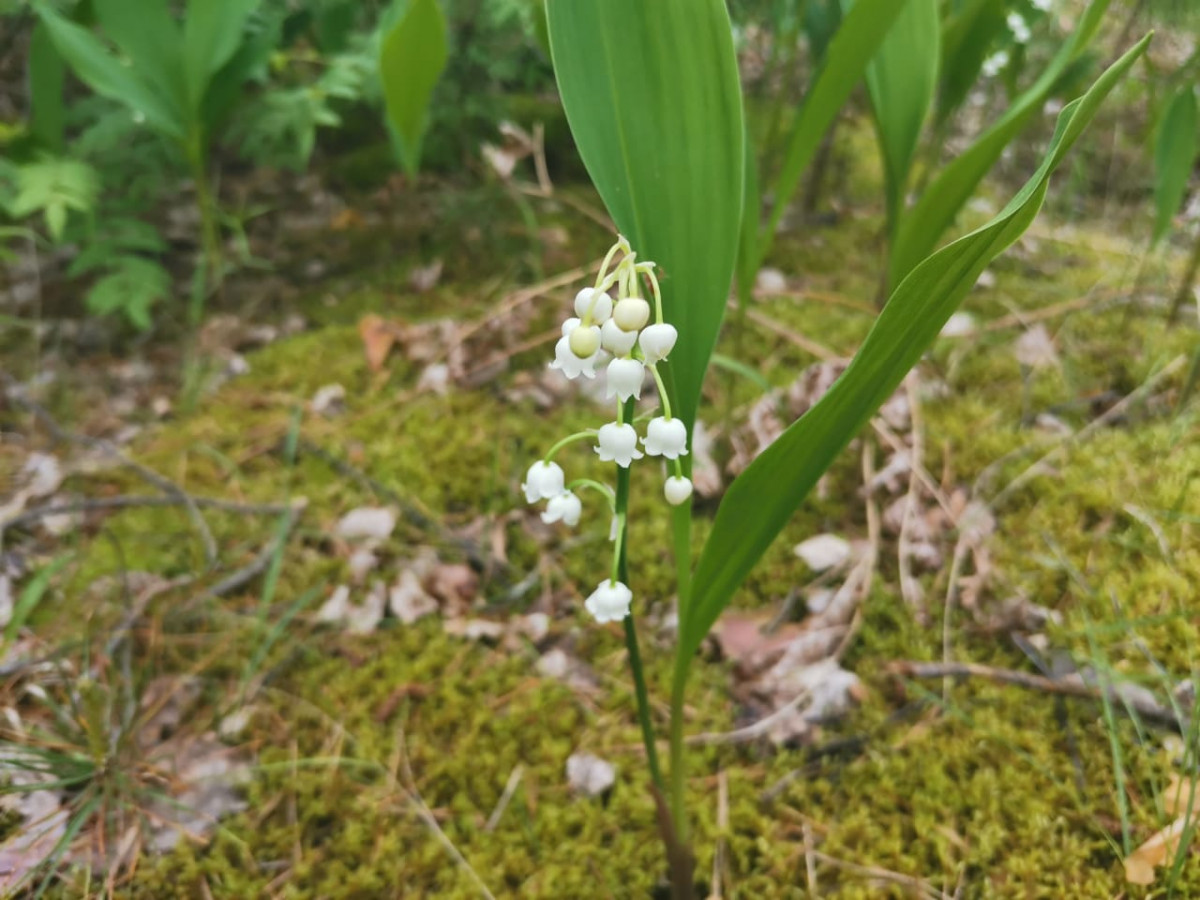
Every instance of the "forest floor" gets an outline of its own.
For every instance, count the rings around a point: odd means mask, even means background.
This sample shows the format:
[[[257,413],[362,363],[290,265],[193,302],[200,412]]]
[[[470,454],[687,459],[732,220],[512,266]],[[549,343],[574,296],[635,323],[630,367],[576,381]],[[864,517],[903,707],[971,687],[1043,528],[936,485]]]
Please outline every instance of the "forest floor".
[[[598,421],[596,385],[567,385],[546,369],[560,318],[612,236],[591,192],[565,187],[547,200],[500,182],[484,188],[387,186],[355,206],[311,184],[283,222],[269,218],[250,229],[250,249],[273,266],[235,279],[194,345],[120,343],[58,327],[6,349],[5,476],[3,583],[12,606],[0,656],[0,701],[12,754],[0,776],[23,788],[0,821],[0,860],[18,873],[62,850],[47,896],[155,898],[640,897],[662,892],[665,876],[619,627],[595,625],[581,605],[607,552],[608,514],[590,506],[572,534],[544,525],[518,494],[525,468],[559,436]],[[1052,210],[985,274],[935,348],[826,477],[737,596],[696,667],[686,726],[694,742],[688,784],[702,897],[1134,897],[1200,893],[1195,843],[1147,889],[1127,883],[1126,857],[1186,815],[1170,785],[1194,783],[1200,567],[1200,405],[1178,405],[1198,336],[1193,310],[1173,324],[1165,316],[1179,261],[1129,237],[1128,213],[1069,218]],[[731,478],[826,387],[872,324],[882,216],[850,194],[835,213],[784,233],[750,305],[730,312],[718,353],[751,366],[756,378],[713,367],[696,455],[698,542]],[[653,702],[664,725],[672,637],[670,537],[660,503],[637,503],[659,480],[646,465],[635,472],[630,564]],[[570,465],[598,478],[604,470],[580,449]]]

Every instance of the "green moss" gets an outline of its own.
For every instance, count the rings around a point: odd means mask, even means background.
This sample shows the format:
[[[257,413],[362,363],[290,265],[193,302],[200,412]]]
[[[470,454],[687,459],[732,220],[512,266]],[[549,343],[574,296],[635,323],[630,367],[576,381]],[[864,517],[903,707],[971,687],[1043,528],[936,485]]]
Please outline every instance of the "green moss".
[[[553,626],[601,676],[596,695],[580,695],[536,673],[534,649],[505,650],[449,638],[432,620],[359,638],[296,622],[265,662],[266,684],[248,740],[260,753],[248,812],[225,822],[211,843],[143,861],[122,897],[282,897],[477,896],[477,890],[409,805],[398,751],[402,733],[415,785],[445,831],[498,897],[647,896],[664,875],[619,632],[590,625],[575,602]],[[944,707],[940,684],[899,685],[885,670],[890,659],[940,659],[942,630],[916,624],[892,585],[879,580],[847,662],[865,681],[864,705],[822,735],[852,750],[815,759],[803,749],[750,746],[697,748],[689,783],[701,877],[708,878],[716,842],[717,772],[727,777],[732,897],[806,897],[805,825],[824,854],[853,865],[879,867],[974,897],[1091,897],[1124,891],[1110,735],[1097,707],[973,681],[952,685]],[[486,307],[499,288],[463,289],[469,275],[454,276],[427,297],[390,294],[363,284],[317,329],[253,355],[250,372],[205,401],[195,414],[146,434],[137,455],[198,494],[276,502],[303,494],[311,504],[283,559],[273,618],[310,588],[327,589],[349,577],[327,544],[330,526],[348,509],[380,500],[307,449],[290,464],[282,449],[292,431],[454,528],[511,509],[523,470],[557,435],[596,423],[596,411],[575,404],[546,415],[505,395],[506,380],[443,397],[409,393],[419,373],[398,357],[384,376],[367,372],[354,322],[365,310],[406,318],[471,315]],[[1200,636],[1185,604],[1199,579],[1197,419],[1141,408],[1072,450],[998,510],[992,601],[1018,592],[1063,614],[1051,639],[1083,660],[1152,683],[1142,648],[1178,677],[1192,670]],[[922,368],[923,381],[947,386],[923,402],[928,468],[954,486],[971,484],[998,459],[1045,440],[1022,419],[1051,409],[1075,427],[1091,419],[1096,395],[1128,393],[1196,338],[1148,313],[1100,303],[1047,321],[1064,365],[1023,376],[1011,350],[1016,328],[939,342]],[[859,265],[880,221],[865,217],[780,240],[775,263],[804,275],[810,299],[763,301],[758,310],[843,354],[854,351],[872,316],[828,297],[872,298],[879,266]],[[253,582],[239,596],[161,611],[158,666],[183,670],[203,662],[214,684],[235,683],[259,636],[249,615],[259,599]],[[1067,247],[1047,239],[996,265],[997,286],[973,293],[966,308],[983,321],[1085,295],[1108,261],[1084,241]],[[128,568],[178,575],[198,570],[200,544],[180,510],[138,510],[108,518],[104,538],[81,546],[73,586]],[[739,606],[773,606],[803,577],[789,547],[816,530],[862,535],[856,456],[847,453],[831,472],[829,494],[808,501],[738,595]],[[589,500],[585,526],[558,546],[544,589],[576,600],[589,591],[606,550],[607,517]],[[1117,731],[1130,784],[1133,841],[1164,825],[1154,806],[1165,758],[1124,724]],[[630,552],[638,595],[655,608],[670,601],[672,580],[665,516],[635,517]],[[813,358],[771,330],[730,320],[721,350],[764,361],[771,384],[787,385]],[[697,664],[689,731],[729,730],[738,720],[724,666],[705,659]],[[579,748],[617,763],[618,783],[606,800],[574,799],[565,784],[565,760]],[[273,520],[213,513],[210,517],[227,565],[250,559],[273,534]],[[822,863],[818,894],[833,897],[909,896],[907,889]],[[992,666],[1027,667],[1018,651],[955,620],[955,655]],[[512,571],[528,572],[545,551],[515,522],[505,528]],[[346,387],[347,412],[329,420],[303,411],[314,390],[333,381]],[[711,382],[712,413],[756,399],[753,385],[717,377]],[[645,639],[653,696],[666,697],[670,648]],[[520,786],[494,832],[484,827],[517,764],[525,768]],[[431,537],[401,527],[381,552],[400,560]],[[634,472],[634,499],[658,493],[658,472],[644,465]],[[1034,457],[1026,454],[998,467],[996,488],[1015,477]],[[577,447],[572,472],[603,477],[604,469]],[[45,608],[64,634],[79,630],[63,603]],[[482,586],[493,612],[507,587],[503,577]],[[1186,867],[1179,893],[1200,890],[1200,875]],[[944,595],[944,574],[924,578],[929,596]],[[540,349],[513,359],[517,371],[541,361]],[[555,315],[547,300],[533,328],[549,327]]]

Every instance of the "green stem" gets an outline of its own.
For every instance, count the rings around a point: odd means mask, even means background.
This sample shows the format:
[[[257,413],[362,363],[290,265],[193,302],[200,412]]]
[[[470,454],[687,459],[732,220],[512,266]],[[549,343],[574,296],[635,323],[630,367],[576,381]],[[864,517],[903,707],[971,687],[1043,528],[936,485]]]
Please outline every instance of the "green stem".
[[[589,429],[569,435],[552,445],[543,458],[543,462],[547,463],[551,462],[556,453],[565,446],[573,442],[590,438],[596,435],[597,431],[593,429]]]
[[[686,805],[686,779],[684,729],[684,706],[686,677],[673,679],[670,709],[669,747],[670,775],[669,806],[678,844],[687,849],[690,841]],[[673,546],[676,564],[678,597],[677,620],[682,631],[688,617],[691,585],[691,502],[672,509]],[[681,670],[677,660],[676,671]]]
[[[656,384],[665,419],[670,420],[672,416],[668,393],[664,382],[656,364],[650,364],[648,367],[651,371]]]
[[[633,614],[632,610],[623,621],[624,630],[631,674],[634,682],[638,716],[652,781],[656,789],[662,793],[667,792],[662,774],[650,714],[650,705]],[[627,554],[627,537],[625,525],[629,496],[630,476],[629,467],[617,467],[616,512],[619,521],[618,544],[616,554],[618,580],[627,585],[629,581]]]
[[[197,201],[200,215],[202,258],[198,275],[191,297],[189,308],[189,324],[196,329],[202,320],[207,295],[219,278],[220,261],[219,257],[220,251],[216,207],[209,180],[202,138],[196,136],[188,145],[187,155],[196,187]]]

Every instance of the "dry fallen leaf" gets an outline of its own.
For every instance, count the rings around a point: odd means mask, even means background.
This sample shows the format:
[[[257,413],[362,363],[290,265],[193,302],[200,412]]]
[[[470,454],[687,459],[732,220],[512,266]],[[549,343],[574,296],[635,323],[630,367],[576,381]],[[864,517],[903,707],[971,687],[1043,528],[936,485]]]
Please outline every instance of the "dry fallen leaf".
[[[832,534],[820,534],[807,539],[794,547],[794,552],[815,574],[842,566],[850,560],[852,552],[851,544],[844,539]]]
[[[1060,365],[1059,359],[1052,337],[1043,325],[1039,324],[1021,334],[1014,343],[1014,353],[1020,365],[1033,369],[1048,367],[1056,367]]]
[[[427,265],[414,267],[409,273],[408,282],[413,291],[417,293],[424,293],[436,286],[440,279],[444,268],[444,262],[439,258]]]
[[[566,768],[568,783],[573,790],[587,797],[599,796],[610,789],[615,782],[616,769],[612,764],[594,755],[575,753],[568,758]]]
[[[335,383],[324,386],[317,390],[309,404],[310,410],[315,414],[330,417],[339,415],[345,411],[345,399],[346,393],[343,386]]]
[[[361,319],[358,326],[368,365],[372,371],[377,372],[381,371],[396,340],[395,330],[381,317],[376,314],[368,314]]]
[[[372,632],[382,620],[388,598],[388,592],[382,582],[376,581],[360,603],[352,603],[351,598],[351,589],[345,585],[339,585],[318,611],[316,618],[318,622],[344,624],[348,632],[360,634]]]
[[[0,896],[8,896],[10,891],[48,858],[65,833],[69,815],[56,791],[37,789],[38,781],[49,781],[51,776],[38,776],[15,762],[0,759],[0,777],[12,787],[29,788],[0,795],[0,812],[17,816],[19,823],[7,841],[0,845]]]
[[[335,528],[335,532],[339,537],[349,540],[359,539],[374,541],[382,541],[387,539],[395,528],[396,516],[390,509],[379,507],[361,507],[350,511],[340,519]]]

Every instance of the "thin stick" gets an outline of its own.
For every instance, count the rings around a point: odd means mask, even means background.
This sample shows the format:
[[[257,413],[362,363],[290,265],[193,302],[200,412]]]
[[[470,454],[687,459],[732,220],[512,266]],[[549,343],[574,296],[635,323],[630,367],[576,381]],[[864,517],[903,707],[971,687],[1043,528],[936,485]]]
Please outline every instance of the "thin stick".
[[[407,799],[414,810],[455,861],[468,875],[484,897],[488,900],[496,899],[465,857],[447,836],[422,798],[416,786],[407,754],[404,730],[402,726],[397,729],[398,755],[405,782],[404,791]]]
[[[905,381],[910,410],[912,443],[909,483],[898,541],[897,555],[900,586],[903,599],[920,621],[928,619],[922,590],[913,572],[910,532],[912,524],[915,519],[919,498],[919,481],[918,470],[924,470],[924,435],[919,410],[919,396],[916,387],[915,369]]]
[[[843,358],[827,347],[785,326],[755,309],[748,308],[745,313],[750,320],[772,332],[776,333],[822,361],[831,361]]]
[[[860,865],[836,858],[815,850],[812,855],[817,861],[865,878],[897,884],[932,900],[952,900],[951,896],[934,888],[924,879],[873,866]]]
[[[113,497],[90,498],[64,503],[51,503],[29,509],[0,522],[0,531],[24,526],[48,517],[82,512],[134,508],[156,508],[182,506],[187,502],[184,497],[176,496],[140,495],[118,495]],[[278,515],[288,511],[288,506],[277,504],[248,504],[216,498],[198,497],[189,498],[197,508],[207,508],[234,513],[252,515]]]
[[[719,745],[744,743],[756,740],[768,732],[771,726],[795,710],[812,697],[810,691],[803,690],[785,704],[765,717],[747,726],[728,732],[712,732],[689,735],[685,739],[685,743],[690,746],[699,745]]]
[[[1186,733],[1187,724],[1170,708],[1134,695],[1124,696],[1115,686],[1105,689],[1087,684],[1079,673],[1057,678],[1051,678],[1034,674],[971,663],[936,663],[913,661],[895,661],[886,667],[890,674],[913,678],[978,677],[1039,692],[1076,697],[1099,701],[1106,695],[1120,701],[1119,708],[1127,706],[1145,719],[1175,727]]]
[[[956,542],[949,574],[943,612],[942,631],[942,643],[943,665],[950,666],[951,644],[951,629],[953,612],[957,598],[957,590],[963,567],[969,548],[965,530],[959,536]],[[948,703],[952,679],[948,675],[943,681],[943,702]]]
[[[811,825],[806,820],[802,826],[803,841],[805,854],[806,883],[811,896],[815,898],[819,895],[815,855],[815,849]]]
[[[524,770],[523,765],[517,764],[512,771],[500,798],[484,827],[484,832],[491,832],[495,830],[501,818],[511,801],[522,779]]]
[[[205,591],[205,595],[219,597],[230,593],[242,587],[266,571],[269,567],[273,559],[290,537],[291,533],[307,505],[307,501],[298,499],[287,510],[287,519],[278,535],[263,548],[258,555],[245,566],[237,570]]]
[[[10,375],[0,371],[0,378],[6,386],[6,397],[35,417],[59,443],[70,443],[98,450],[112,457],[155,487],[179,501],[188,511],[203,544],[207,568],[211,569],[216,564],[218,553],[216,541],[208,525],[191,496],[176,484],[152,469],[135,461],[109,441],[69,431],[63,428],[45,408],[26,396],[20,383]]]
[[[729,797],[727,773],[723,768],[718,771],[717,784],[717,826],[718,832],[713,861],[712,878],[712,887],[709,900],[722,900],[722,882],[728,868],[728,846],[726,837],[729,827]],[[732,885],[728,885],[730,895],[733,896]],[[725,876],[724,881],[730,880]]]
[[[998,509],[1006,500],[1040,474],[1050,459],[1067,449],[1085,440],[1101,428],[1120,416],[1132,405],[1146,396],[1187,363],[1187,356],[1182,354],[1177,356],[1146,381],[1080,430],[1067,436],[1028,467],[992,498],[990,505],[994,510]]]

